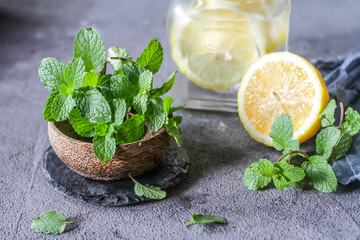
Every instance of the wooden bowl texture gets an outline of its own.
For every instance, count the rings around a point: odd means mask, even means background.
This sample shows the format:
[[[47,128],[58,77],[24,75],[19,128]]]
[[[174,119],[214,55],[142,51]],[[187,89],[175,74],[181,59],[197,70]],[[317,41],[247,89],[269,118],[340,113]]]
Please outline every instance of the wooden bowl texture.
[[[158,164],[165,156],[169,149],[172,139],[167,133],[164,127],[155,133],[149,131],[143,139],[136,142],[118,145],[114,156],[111,161],[104,163],[95,156],[93,149],[93,144],[90,138],[84,138],[76,134],[76,133],[68,122],[60,122],[58,123],[48,122],[48,134],[51,145],[57,155],[71,170],[80,175],[90,179],[109,181],[129,178],[129,174],[136,176],[150,171],[155,168]]]

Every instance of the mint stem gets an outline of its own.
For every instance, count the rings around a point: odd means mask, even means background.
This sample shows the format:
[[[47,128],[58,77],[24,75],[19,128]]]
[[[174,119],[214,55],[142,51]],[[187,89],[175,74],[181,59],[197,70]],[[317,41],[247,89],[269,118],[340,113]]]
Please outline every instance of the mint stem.
[[[295,151],[290,151],[287,153],[281,156],[276,162],[279,162],[287,156],[292,154],[295,153],[299,153],[303,155],[304,157],[305,155],[305,158],[309,159],[309,157],[305,152],[298,150],[293,150]]]
[[[132,116],[134,116],[134,114],[128,111],[126,111],[126,114]]]
[[[344,106],[342,102],[340,102],[341,114],[340,120],[339,124],[338,129],[342,129],[341,128],[343,122],[344,116]]]
[[[99,78],[105,74],[106,74],[106,72],[107,62],[105,62],[104,68],[102,70],[99,74]]]

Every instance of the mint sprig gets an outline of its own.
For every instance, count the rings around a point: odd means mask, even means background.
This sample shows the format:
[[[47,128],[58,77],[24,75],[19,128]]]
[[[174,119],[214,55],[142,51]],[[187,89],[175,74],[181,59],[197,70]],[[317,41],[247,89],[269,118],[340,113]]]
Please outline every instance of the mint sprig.
[[[344,108],[342,103],[340,103],[341,112],[340,121],[338,126],[334,126],[336,104],[335,100],[331,100],[327,106],[319,116],[323,128],[318,134],[316,138],[316,151],[319,155],[308,156],[305,152],[301,151],[299,141],[293,139],[293,129],[292,120],[289,114],[282,114],[276,118],[272,126],[270,136],[272,137],[274,148],[280,151],[283,151],[283,155],[274,164],[270,161],[266,159],[261,159],[257,162],[250,165],[246,170],[243,178],[244,182],[244,186],[250,190],[258,190],[264,188],[272,181],[277,189],[286,190],[289,186],[302,189],[304,178],[313,187],[318,190],[325,193],[330,193],[336,191],[337,185],[337,180],[335,175],[329,162],[344,157],[351,145],[353,136],[359,132],[360,128],[360,117],[359,113],[351,108],[347,108],[346,115],[344,122]],[[291,163],[291,157],[298,154],[302,159],[302,165],[298,165]]]
[[[180,147],[182,140],[182,133],[179,125],[181,121],[181,116],[173,116],[173,113],[184,107],[171,107],[173,100],[169,97],[162,99],[161,96],[169,91],[174,83],[176,71],[172,74],[164,84],[157,88],[153,88],[153,76],[160,68],[163,58],[163,49],[158,40],[152,40],[134,63],[132,55],[126,50],[118,47],[110,47],[107,59],[103,41],[97,31],[93,28],[87,28],[82,30],[77,34],[74,45],[74,58],[66,66],[55,58],[45,58],[39,64],[39,77],[42,84],[52,92],[45,106],[44,117],[47,121],[59,122],[68,120],[74,129],[80,136],[92,138],[95,155],[103,162],[110,161],[115,153],[116,145],[141,140],[145,135],[149,127],[154,133],[164,127],[169,135],[173,136]],[[110,63],[114,70],[114,74],[106,74],[106,63]]]

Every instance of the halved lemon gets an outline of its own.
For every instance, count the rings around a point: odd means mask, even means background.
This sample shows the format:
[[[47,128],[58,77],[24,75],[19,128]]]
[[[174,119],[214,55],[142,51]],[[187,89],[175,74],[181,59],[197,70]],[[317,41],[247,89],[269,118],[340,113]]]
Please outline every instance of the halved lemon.
[[[270,136],[271,126],[275,119],[282,113],[288,113],[292,118],[294,129],[294,139],[298,139],[302,143],[317,133],[320,127],[320,121],[318,117],[329,101],[329,95],[325,84],[318,70],[305,59],[289,52],[279,52],[265,55],[252,65],[248,70],[244,76],[238,94],[238,113],[245,128],[254,139],[267,145],[272,146],[272,139]]]

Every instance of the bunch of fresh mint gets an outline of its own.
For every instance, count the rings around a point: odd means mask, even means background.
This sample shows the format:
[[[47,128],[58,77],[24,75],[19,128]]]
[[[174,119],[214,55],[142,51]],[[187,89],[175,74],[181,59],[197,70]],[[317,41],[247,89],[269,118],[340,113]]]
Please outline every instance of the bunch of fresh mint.
[[[68,120],[79,135],[93,139],[93,148],[96,155],[101,161],[106,162],[110,161],[115,153],[116,145],[140,140],[146,135],[148,125],[155,133],[165,125],[168,134],[174,137],[179,147],[182,142],[182,133],[179,125],[182,120],[181,116],[172,117],[172,113],[184,107],[171,107],[173,99],[169,97],[159,98],[170,90],[174,82],[176,71],[172,74],[164,84],[158,88],[153,88],[153,76],[160,68],[163,58],[163,48],[157,40],[152,40],[144,50],[139,58],[134,62],[131,55],[124,49],[112,46],[108,51],[107,60],[103,41],[95,29],[87,28],[80,31],[77,35],[74,45],[74,59],[65,65],[55,58],[45,58],[39,64],[39,77],[43,85],[52,92],[45,106],[44,117],[47,121],[58,122]],[[115,74],[106,74],[106,63],[111,63]]]
[[[274,148],[279,151],[283,150],[283,155],[274,164],[270,161],[266,159],[262,159],[257,162],[250,165],[246,170],[244,174],[244,183],[245,187],[251,190],[257,190],[265,188],[272,180],[276,188],[283,190],[290,186],[303,189],[303,179],[306,179],[310,185],[321,192],[328,193],[336,191],[337,185],[337,179],[329,162],[334,161],[344,156],[350,148],[352,141],[352,137],[360,131],[360,114],[349,106],[345,113],[345,122],[344,119],[344,109],[342,103],[340,103],[341,109],[340,121],[338,126],[334,126],[336,104],[335,100],[331,100],[319,117],[323,128],[317,135],[316,140],[316,151],[318,155],[309,156],[304,152],[300,150],[300,144],[298,140],[293,140],[293,127],[291,117],[287,114],[280,115],[273,123],[270,135],[272,137]],[[290,162],[290,157],[296,155],[300,155],[304,160],[301,165],[296,166]]]

